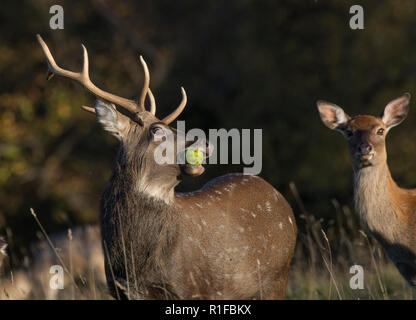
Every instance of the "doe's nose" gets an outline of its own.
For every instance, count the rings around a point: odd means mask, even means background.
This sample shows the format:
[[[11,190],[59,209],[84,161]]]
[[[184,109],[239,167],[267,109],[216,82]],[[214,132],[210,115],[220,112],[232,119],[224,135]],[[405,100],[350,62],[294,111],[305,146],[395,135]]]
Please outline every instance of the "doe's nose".
[[[361,154],[366,155],[371,153],[372,149],[371,145],[370,145],[366,143],[363,143],[359,145],[358,150]]]

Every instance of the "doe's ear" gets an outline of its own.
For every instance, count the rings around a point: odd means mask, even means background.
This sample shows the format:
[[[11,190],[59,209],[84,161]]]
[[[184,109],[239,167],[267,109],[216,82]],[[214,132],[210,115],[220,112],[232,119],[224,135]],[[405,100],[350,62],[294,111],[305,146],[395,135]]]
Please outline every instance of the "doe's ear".
[[[342,108],[336,105],[322,100],[318,100],[317,103],[318,110],[322,121],[328,128],[337,130],[342,132],[343,125],[345,125],[350,118],[344,111]]]
[[[409,109],[410,93],[406,93],[401,96],[390,102],[386,106],[382,115],[382,120],[386,126],[388,130],[393,127],[401,123],[406,117],[408,113]]]
[[[103,128],[105,130],[117,138],[121,139],[127,131],[127,129],[130,124],[130,119],[119,112],[117,110],[114,104],[102,101],[98,99],[94,107],[96,113],[97,119]]]

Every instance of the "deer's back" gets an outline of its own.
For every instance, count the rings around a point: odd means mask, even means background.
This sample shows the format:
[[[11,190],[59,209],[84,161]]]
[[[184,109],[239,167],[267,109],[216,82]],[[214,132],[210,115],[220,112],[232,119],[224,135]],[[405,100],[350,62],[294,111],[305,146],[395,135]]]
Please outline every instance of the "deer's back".
[[[230,292],[230,288],[242,287],[247,296],[242,295],[241,299],[250,297],[250,289],[258,291],[259,276],[263,277],[261,283],[273,283],[274,277],[280,272],[287,269],[293,255],[297,232],[293,213],[290,206],[281,194],[269,184],[260,177],[237,174],[232,174],[217,178],[207,184],[200,190],[195,192],[177,195],[176,200],[178,207],[178,217],[181,221],[181,244],[182,254],[187,251],[187,256],[178,255],[180,259],[188,259],[193,263],[183,265],[190,266],[185,272],[195,273],[194,278],[204,279],[205,283],[199,283],[199,287],[204,287],[208,290],[215,290],[223,294],[235,298],[235,292]]]

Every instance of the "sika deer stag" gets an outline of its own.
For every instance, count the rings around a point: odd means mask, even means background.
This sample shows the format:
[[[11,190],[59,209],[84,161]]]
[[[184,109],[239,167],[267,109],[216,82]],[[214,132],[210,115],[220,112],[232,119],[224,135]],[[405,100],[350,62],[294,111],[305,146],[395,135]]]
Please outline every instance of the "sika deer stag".
[[[168,125],[176,119],[185,107],[186,95],[182,88],[182,102],[172,114],[160,120],[155,115],[156,110],[155,101],[149,87],[149,74],[145,61],[140,58],[145,74],[144,85],[138,102],[119,97],[97,88],[89,79],[87,51],[83,45],[84,63],[81,73],[76,73],[62,69],[55,62],[46,44],[37,36],[46,57],[51,72],[74,80],[80,83],[99,99],[94,108],[84,107],[87,111],[94,112],[104,129],[119,139],[120,145],[116,166],[101,198],[100,217],[107,281],[111,293],[115,298],[148,299],[284,299],[290,264],[295,245],[297,231],[291,208],[282,195],[260,177],[233,174],[220,177],[209,182],[200,190],[188,193],[175,193],[174,188],[180,181],[181,175],[199,176],[204,170],[203,165],[180,164],[158,164],[155,160],[154,153],[159,143],[154,136],[163,137],[173,133],[175,146],[178,138],[175,130]],[[151,103],[150,112],[145,110],[145,99],[148,94]],[[128,117],[117,110],[116,105],[130,112]],[[211,148],[204,143],[204,150],[208,155]],[[178,156],[185,151],[178,148],[175,152]]]
[[[370,233],[376,238],[386,251],[388,256],[394,263],[401,274],[411,286],[416,286],[416,189],[411,190],[400,188],[392,178],[387,163],[387,156],[385,142],[386,135],[391,128],[401,123],[407,117],[410,94],[407,93],[387,104],[383,114],[379,117],[367,115],[361,115],[351,118],[339,107],[333,104],[322,101],[317,102],[320,115],[323,122],[328,128],[338,130],[347,138],[349,151],[354,173],[354,196],[356,209]]]

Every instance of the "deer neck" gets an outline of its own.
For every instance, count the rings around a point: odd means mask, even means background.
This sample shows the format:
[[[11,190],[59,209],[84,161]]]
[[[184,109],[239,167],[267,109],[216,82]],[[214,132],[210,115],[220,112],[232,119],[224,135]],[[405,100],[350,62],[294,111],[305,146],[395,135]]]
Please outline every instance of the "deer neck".
[[[102,197],[102,205],[105,210],[110,213],[109,217],[116,225],[121,222],[117,220],[120,216],[125,221],[127,229],[131,226],[142,228],[140,226],[154,226],[154,230],[163,230],[163,224],[174,215],[176,208],[171,199],[174,199],[174,187],[177,183],[164,181],[164,185],[160,186],[160,177],[155,176],[152,180],[146,173],[139,170],[135,172],[130,167],[128,171],[123,165],[117,165]],[[143,224],[143,221],[152,221],[148,223]],[[143,235],[150,234],[153,232],[148,232]]]
[[[138,172],[127,171],[122,166],[118,165],[101,199],[101,210],[100,218],[103,241],[105,251],[111,259],[112,269],[117,279],[136,279],[141,277],[147,281],[158,284],[167,282],[165,274],[171,259],[170,254],[175,246],[179,230],[176,217],[176,207],[148,193],[149,188],[154,185],[149,183],[146,176],[141,176]],[[126,269],[123,263],[126,259],[135,267],[128,269],[128,275],[126,275]],[[147,286],[147,282],[140,283],[138,291],[143,292]],[[136,181],[143,178],[146,184]]]
[[[162,166],[155,164],[153,158],[149,159],[145,157],[139,157],[129,154],[121,154],[115,173],[117,175],[126,181],[129,181],[129,190],[138,197],[152,201],[158,202],[160,201],[169,205],[173,203],[174,199],[174,189],[179,182],[178,177],[179,170],[175,165],[167,166]]]
[[[132,186],[132,191],[142,198],[145,198],[151,201],[163,202],[167,205],[173,204],[174,198],[174,190],[175,186],[180,182],[175,179],[170,179],[170,177],[165,177],[154,174],[144,173],[136,178]]]
[[[361,219],[369,230],[377,239],[383,243],[391,243],[399,240],[400,232],[400,225],[395,208],[394,201],[392,193],[398,191],[398,187],[392,178],[387,163],[376,165],[354,170],[354,193],[355,207]]]

